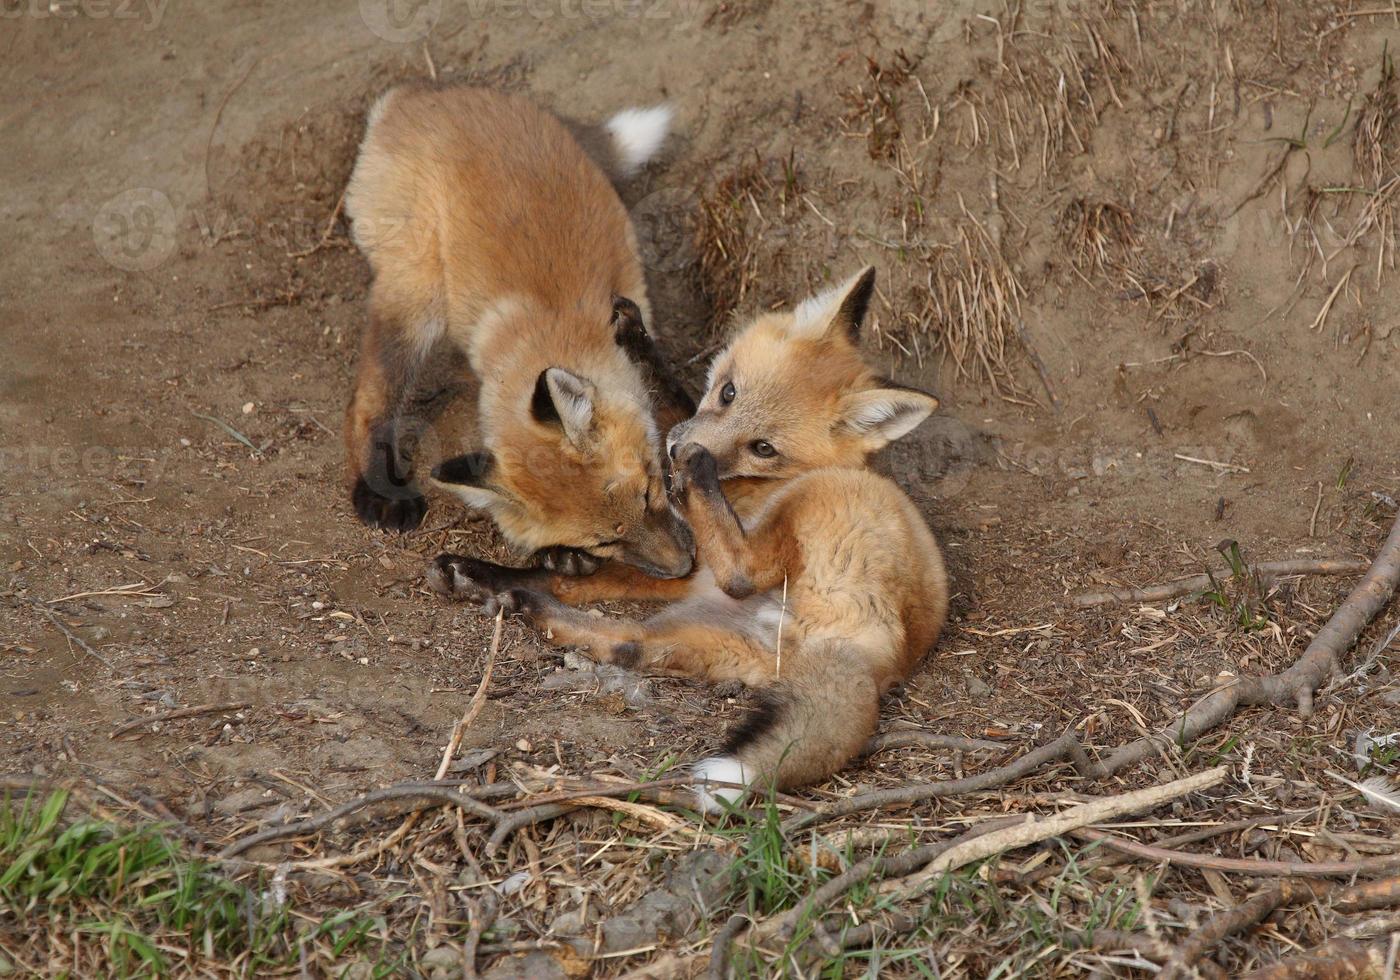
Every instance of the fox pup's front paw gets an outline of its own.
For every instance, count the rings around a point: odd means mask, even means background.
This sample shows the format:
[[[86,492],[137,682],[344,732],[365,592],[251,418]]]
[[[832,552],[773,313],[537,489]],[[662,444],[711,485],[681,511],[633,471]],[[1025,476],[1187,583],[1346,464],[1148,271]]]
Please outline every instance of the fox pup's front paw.
[[[601,566],[602,560],[581,549],[563,546],[554,546],[540,549],[533,554],[533,562],[537,566],[564,576],[577,577],[591,575]]]
[[[500,573],[504,570],[490,563],[459,555],[442,554],[430,565],[426,576],[427,582],[432,589],[442,595],[456,600],[485,604],[506,586]]]
[[[683,500],[693,491],[704,493],[717,493],[720,489],[717,460],[703,445],[692,442],[682,446],[675,452],[672,476],[672,486],[677,498]]]
[[[482,609],[489,617],[503,611],[507,615],[518,614],[529,625],[538,625],[537,620],[544,604],[542,595],[525,588],[511,588],[493,594],[483,602]]]
[[[427,498],[410,488],[393,497],[388,497],[374,490],[363,476],[358,478],[352,491],[352,500],[357,516],[368,526],[389,531],[404,532],[412,530],[420,525],[427,510]]]

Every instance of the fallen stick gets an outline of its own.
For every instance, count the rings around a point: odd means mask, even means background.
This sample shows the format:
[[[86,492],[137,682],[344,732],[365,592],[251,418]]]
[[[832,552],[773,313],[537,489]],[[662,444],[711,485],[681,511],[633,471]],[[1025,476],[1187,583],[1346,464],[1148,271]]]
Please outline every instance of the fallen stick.
[[[115,738],[148,724],[181,719],[207,714],[241,710],[250,707],[250,702],[231,702],[229,703],[212,703],[171,710],[154,715],[131,720],[118,726],[109,734],[109,738]]]
[[[1221,766],[1179,780],[1075,806],[1060,813],[1037,820],[1032,818],[1023,823],[972,839],[948,850],[933,859],[919,872],[905,879],[883,882],[876,890],[881,894],[894,894],[897,902],[921,896],[935,887],[945,874],[978,860],[1066,834],[1089,825],[1152,809],[1168,801],[1218,785],[1226,779],[1229,768]]]
[[[1257,969],[1246,975],[1244,980],[1339,980],[1367,977],[1386,978],[1387,953],[1388,941],[1367,946],[1352,940],[1338,938],[1330,941],[1315,949]]]
[[[896,805],[908,805],[926,800],[988,790],[1007,785],[1045,765],[1070,760],[1081,774],[1087,774],[1094,765],[1073,733],[1067,732],[1055,740],[1022,756],[1005,766],[961,779],[930,783],[919,783],[857,795],[810,813],[790,818],[782,826],[786,833],[796,832],[823,821],[867,810]]]
[[[438,768],[436,780],[424,783],[402,783],[369,792],[317,816],[256,832],[230,844],[219,855],[220,859],[232,858],[255,846],[277,840],[313,833],[377,803],[406,800],[432,805],[450,805],[495,822],[504,818],[500,811],[442,782],[465,730],[475,719],[483,704],[500,643],[502,618],[499,614],[481,680],[462,718],[455,724]],[[356,863],[365,857],[380,853],[404,837],[415,824],[422,807],[411,811],[396,831],[378,844],[350,854],[304,862],[300,866],[319,868],[333,867],[343,863]]]
[[[1332,906],[1336,911],[1347,913],[1395,907],[1400,905],[1400,875],[1353,886],[1337,894],[1333,899]]]
[[[1275,824],[1280,827],[1316,813],[1317,807],[1306,810],[1265,815],[1242,819],[1179,834],[1154,842],[1155,847],[1172,848],[1247,829]],[[1099,868],[1131,861],[1131,856],[1117,853],[1107,854],[1102,853],[1076,862],[1076,867],[1082,875]],[[1007,880],[1031,886],[1048,877],[1058,876],[1064,872],[1065,868],[1046,865],[1025,876],[1017,875]]]
[[[1140,588],[1127,588],[1085,593],[1074,597],[1073,604],[1079,608],[1091,608],[1114,603],[1133,602],[1143,603],[1164,601],[1211,588],[1211,574],[1218,581],[1231,577],[1233,573],[1231,569],[1222,569],[1212,573],[1195,575],[1171,582]],[[1365,571],[1371,563],[1363,559],[1338,558],[1318,560],[1288,560],[1256,563],[1248,566],[1248,572],[1253,575],[1280,577],[1294,575],[1339,575]]]
[[[491,821],[500,821],[506,816],[498,810],[460,792],[456,787],[424,783],[399,784],[368,792],[319,815],[265,829],[246,836],[225,847],[219,854],[219,859],[231,858],[261,844],[316,832],[378,803],[406,800],[422,803],[424,807],[450,805]]]
[[[453,727],[447,744],[434,779],[441,780],[446,776],[465,732],[475,720],[485,702],[485,696],[492,675],[501,637],[504,609],[498,611],[495,622],[492,640],[480,682],[462,718]]]
[[[1128,932],[1124,930],[1095,928],[1078,933],[1070,933],[1066,938],[1066,944],[1074,948],[1085,948],[1103,952],[1118,950],[1129,950],[1146,959],[1163,962],[1170,956],[1171,948],[1162,940],[1152,938],[1149,934]],[[1228,980],[1228,973],[1210,960],[1202,960],[1196,967],[1205,980]]]
[[[48,619],[50,623],[62,633],[68,641],[78,646],[82,651],[110,668],[113,666],[112,662],[100,654],[81,637],[74,632],[61,621],[46,604],[30,599],[30,605]]]
[[[1151,861],[1266,877],[1345,878],[1380,874],[1400,870],[1400,854],[1337,862],[1286,862],[1257,859],[1220,857],[1173,850],[1116,837],[1100,831],[1081,829],[1075,835],[1133,856]]]
[[[488,890],[480,900],[474,900],[469,903],[469,913],[470,921],[468,935],[464,943],[462,954],[463,980],[474,980],[478,975],[475,964],[482,934],[494,924],[497,913],[497,906],[493,894]]]
[[[867,757],[889,749],[909,747],[926,747],[968,752],[979,751],[1004,751],[1010,746],[1004,742],[935,733],[917,730],[897,730],[870,738],[861,751],[861,758]]]
[[[1159,977],[1163,980],[1179,980],[1192,976],[1206,955],[1229,936],[1258,924],[1280,907],[1304,900],[1313,901],[1331,889],[1330,882],[1313,882],[1301,880],[1284,880],[1226,911],[1213,917],[1197,929],[1193,930],[1187,939],[1172,950]]]

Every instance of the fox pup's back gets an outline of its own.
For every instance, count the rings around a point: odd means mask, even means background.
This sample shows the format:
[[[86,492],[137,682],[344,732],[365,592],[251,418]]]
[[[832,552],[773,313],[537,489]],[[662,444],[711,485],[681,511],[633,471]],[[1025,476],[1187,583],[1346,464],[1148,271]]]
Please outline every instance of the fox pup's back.
[[[634,298],[647,319],[645,286],[629,219],[609,181],[557,118],[520,96],[472,88],[399,88],[385,95],[374,109],[345,202],[356,240],[384,283],[375,296],[422,338],[444,328],[469,332],[493,304],[509,297],[520,297],[555,311],[592,307],[606,309],[613,294]],[[578,344],[607,348],[614,346],[607,316],[573,324],[570,331],[543,330],[540,339],[551,347]]]

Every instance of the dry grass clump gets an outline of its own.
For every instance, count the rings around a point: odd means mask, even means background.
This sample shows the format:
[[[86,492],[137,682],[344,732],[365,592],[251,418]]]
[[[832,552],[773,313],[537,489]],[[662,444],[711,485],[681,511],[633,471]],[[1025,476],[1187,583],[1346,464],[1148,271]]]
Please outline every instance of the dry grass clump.
[[[871,160],[888,161],[896,158],[903,135],[899,114],[901,91],[913,76],[917,63],[902,50],[897,50],[887,64],[866,56],[866,79],[843,93],[848,107],[844,120],[847,132],[863,136]]]
[[[793,154],[784,159],[763,158],[757,152],[742,159],[736,167],[700,192],[700,202],[693,219],[693,237],[698,258],[697,275],[699,289],[710,310],[709,326],[712,330],[724,324],[740,305],[749,299],[762,277],[761,270],[777,260],[783,244],[770,235],[775,229],[790,226],[798,216],[803,192],[801,178]]]
[[[1000,152],[1018,167],[1027,154],[1021,150],[1022,135],[1039,133],[1036,150],[1044,176],[1064,152],[1087,153],[1094,128],[1107,105],[1124,106],[1117,89],[1130,74],[1130,65],[1110,39],[1111,27],[1102,13],[1079,21],[1080,36],[1048,35],[1036,31],[1014,32],[1001,44],[1003,79],[991,101],[997,120],[990,130],[997,135]]]
[[[1387,53],[1383,58],[1381,77],[1375,89],[1367,95],[1357,117],[1353,138],[1353,157],[1357,170],[1372,188],[1378,188],[1394,173],[1397,144],[1400,143],[1400,100],[1397,96],[1393,61]]]
[[[934,352],[944,354],[953,362],[959,377],[990,386],[999,397],[1025,402],[1025,394],[1014,373],[1017,329],[1027,291],[994,243],[985,225],[967,213],[954,226],[951,241],[924,246],[918,253],[907,311],[897,323],[903,323],[903,332],[888,335],[899,346],[909,345],[920,358],[925,353],[921,345],[931,339]]]
[[[1137,246],[1132,212],[1126,208],[1110,201],[1093,202],[1077,197],[1066,208],[1061,219],[1062,234],[1068,248],[1073,266],[1086,277],[1097,273],[1108,273],[1126,267]]]

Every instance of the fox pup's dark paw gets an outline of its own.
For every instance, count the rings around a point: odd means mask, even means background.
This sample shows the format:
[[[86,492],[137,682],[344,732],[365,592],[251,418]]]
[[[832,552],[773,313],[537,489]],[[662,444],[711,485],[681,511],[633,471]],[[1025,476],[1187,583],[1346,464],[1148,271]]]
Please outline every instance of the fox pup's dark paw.
[[[675,455],[672,476],[672,483],[675,493],[682,498],[693,490],[705,493],[715,493],[720,491],[717,462],[713,456],[704,446],[693,442],[680,446]]]
[[[461,601],[486,603],[505,586],[501,572],[508,571],[490,563],[467,557],[450,554],[442,554],[430,565],[426,577],[427,583],[435,591],[444,596]]]
[[[554,546],[537,550],[531,558],[536,566],[561,575],[575,577],[591,575],[601,566],[602,560],[580,549],[562,546]]]
[[[418,527],[426,514],[427,504],[426,498],[410,488],[395,497],[386,497],[373,489],[363,476],[356,480],[352,493],[352,501],[357,515],[368,526],[389,531],[406,532]]]
[[[508,615],[517,614],[533,625],[543,605],[542,596],[528,589],[520,588],[511,588],[494,594],[484,601],[482,608],[487,615],[493,616],[502,611]]]

